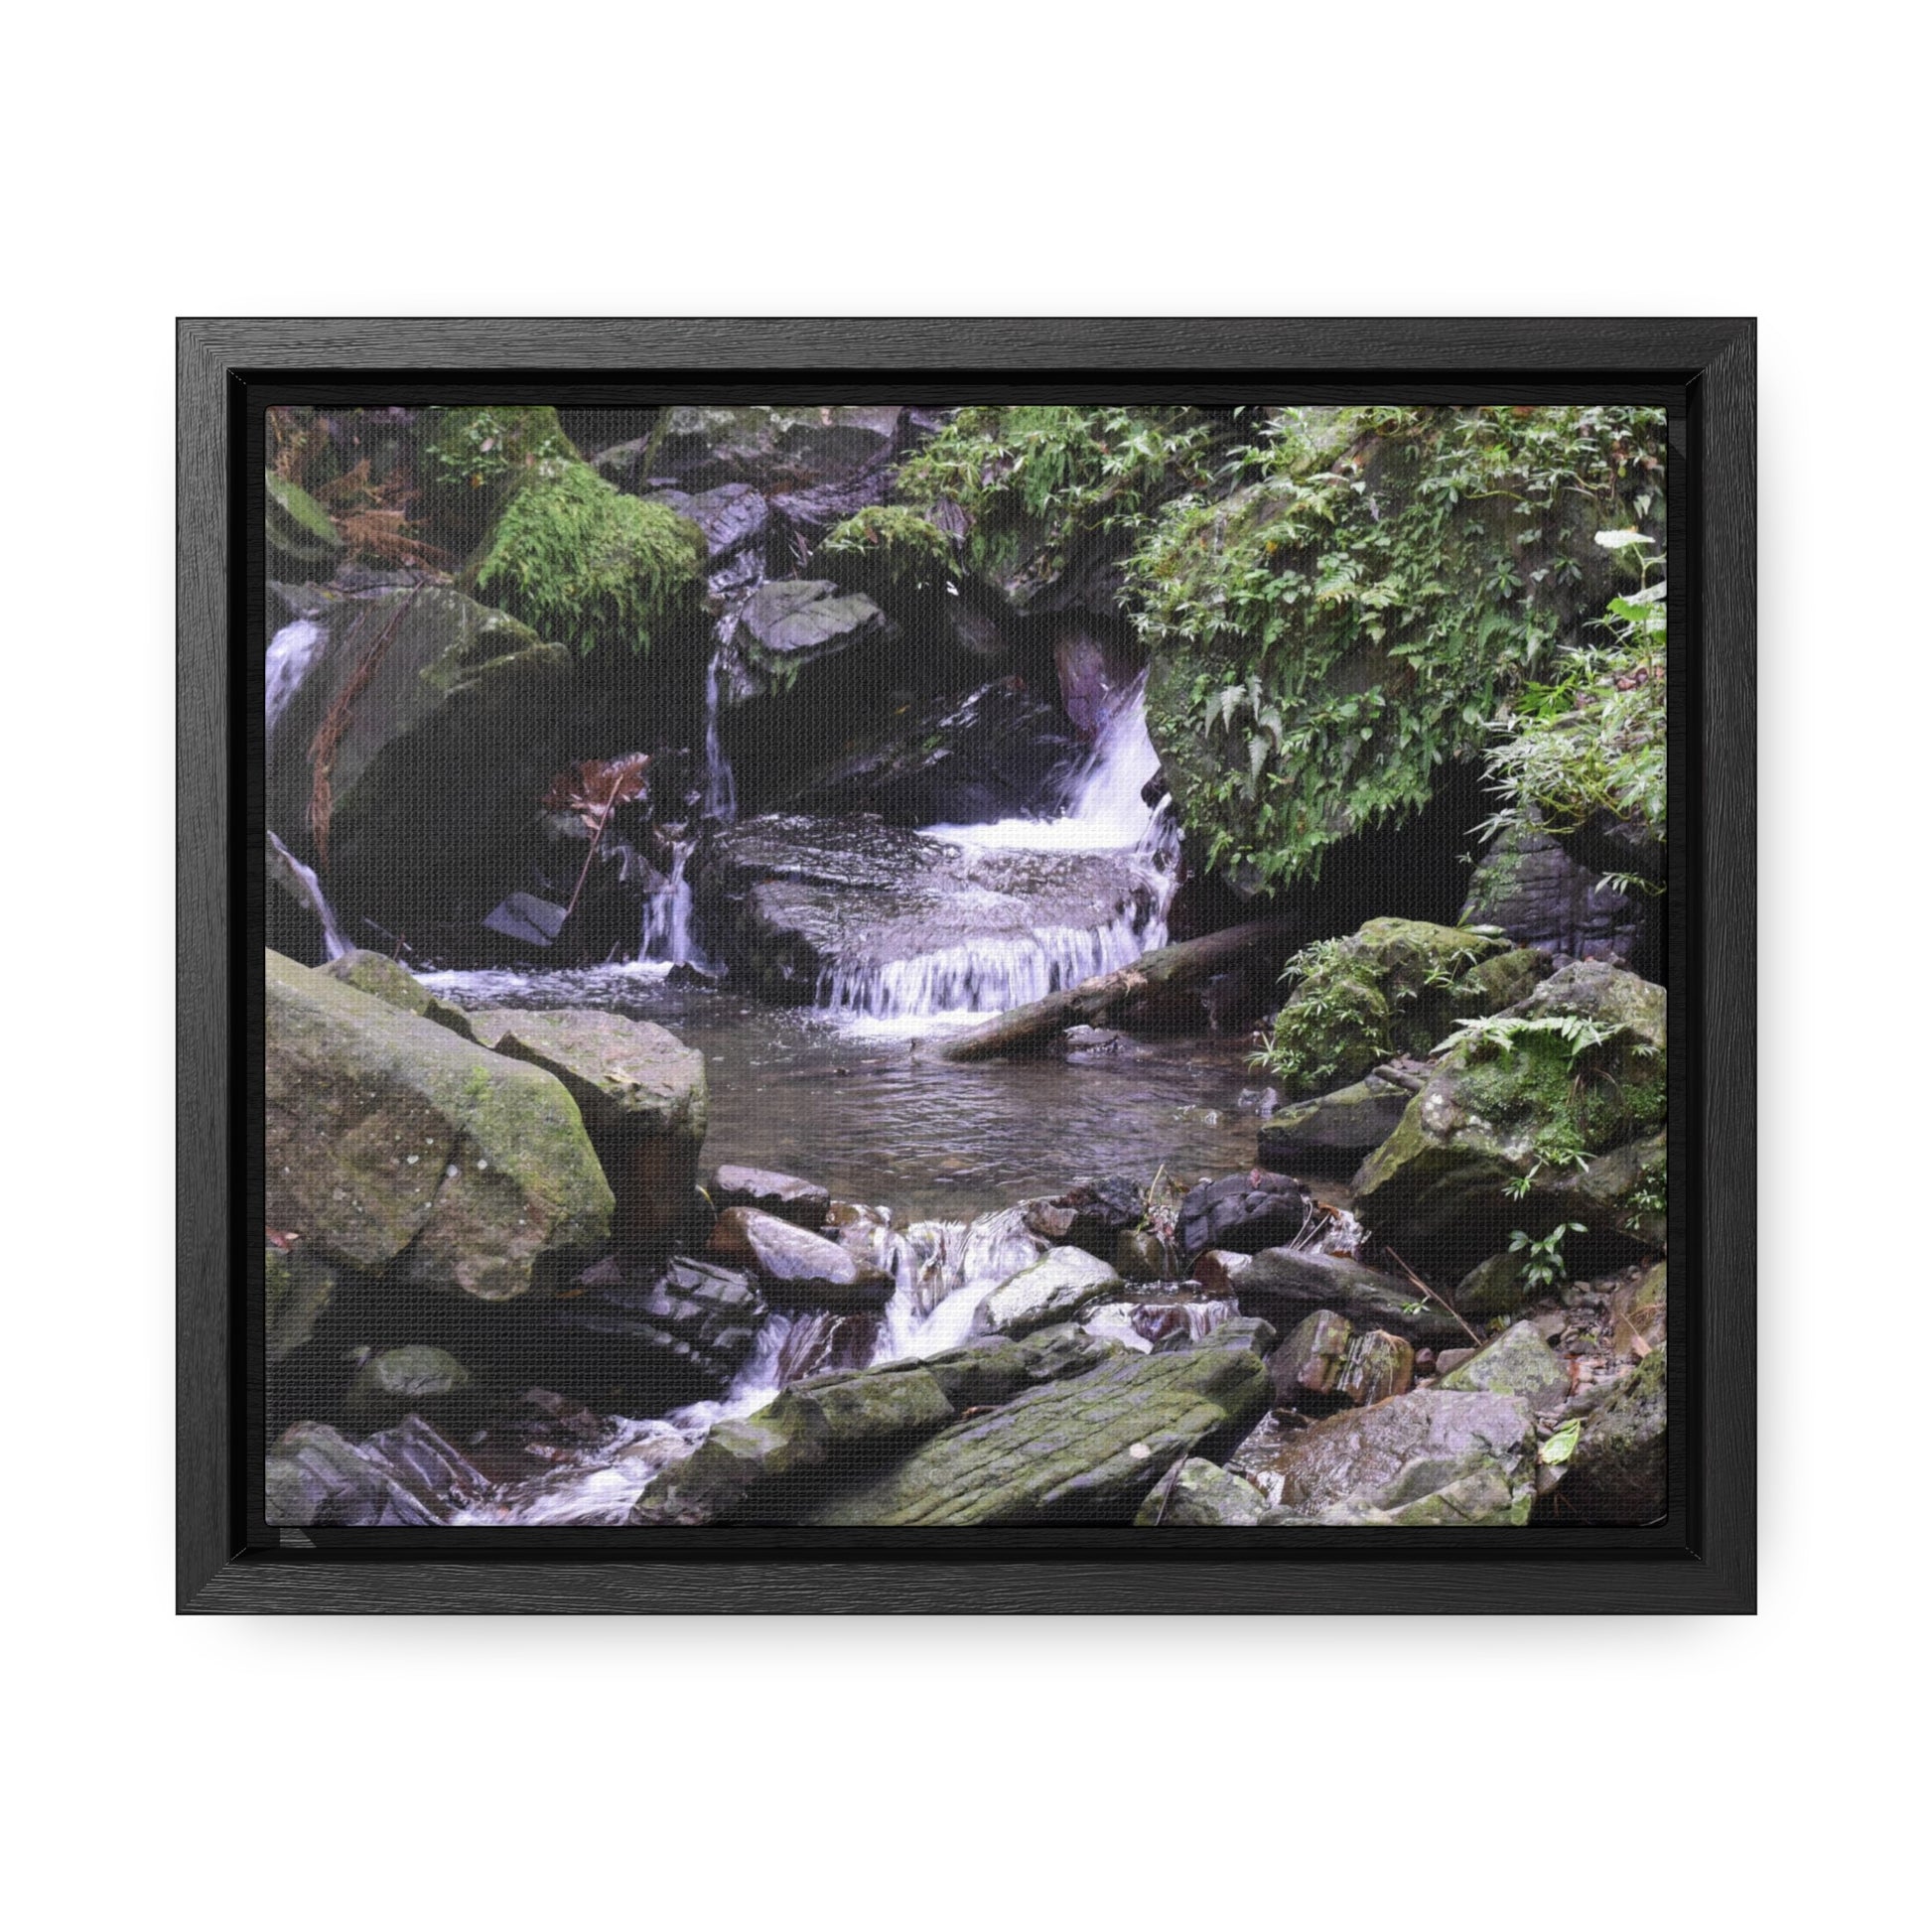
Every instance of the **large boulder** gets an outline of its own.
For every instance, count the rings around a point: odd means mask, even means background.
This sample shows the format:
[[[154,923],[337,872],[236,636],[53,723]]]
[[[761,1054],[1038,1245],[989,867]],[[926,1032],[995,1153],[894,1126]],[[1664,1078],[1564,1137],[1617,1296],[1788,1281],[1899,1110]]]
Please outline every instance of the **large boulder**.
[[[383,954],[356,948],[330,960],[316,970],[399,1010],[432,1020],[468,1039],[478,1038],[469,1014],[441,1000],[395,960]]]
[[[1370,1229],[1413,1266],[1458,1274],[1508,1249],[1515,1228],[1540,1238],[1573,1219],[1586,1229],[1565,1250],[1576,1268],[1617,1266],[1653,1244],[1658,1216],[1647,1212],[1645,1186],[1660,1176],[1665,1103],[1666,997],[1662,989],[1602,962],[1579,962],[1564,968],[1489,1026],[1452,1046],[1406,1111],[1394,1134],[1366,1161],[1354,1180],[1357,1213]]]
[[[1268,1407],[1269,1383],[1261,1356],[1275,1339],[1268,1324],[1237,1318],[1192,1347],[1144,1355],[1124,1351],[1083,1375],[1030,1391],[993,1412],[957,1421],[879,1480],[819,1510],[810,1520],[821,1525],[966,1526],[983,1524],[1131,1523],[1147,1494],[1185,1456],[1214,1458],[1233,1449]]]
[[[1266,1520],[1272,1524],[1385,1524],[1415,1526],[1472,1526],[1527,1523],[1534,1500],[1536,1457],[1535,1421],[1529,1404],[1517,1397],[1424,1389],[1360,1411],[1348,1411],[1291,1436],[1254,1472],[1278,1495],[1278,1506]]]
[[[1292,1103],[1277,1110],[1259,1129],[1257,1163],[1262,1169],[1282,1173],[1353,1174],[1363,1159],[1395,1131],[1416,1088],[1378,1070],[1353,1084],[1317,1098]]]
[[[1153,901],[1150,880],[1129,854],[980,849],[922,835],[871,819],[826,820],[774,815],[747,820],[719,837],[698,892],[707,921],[731,963],[767,997],[867,1007],[883,989],[913,981],[927,1009],[1005,1010],[1136,956]]]
[[[675,478],[685,489],[701,490],[734,481],[750,483],[767,492],[801,491],[820,484],[844,483],[882,466],[892,453],[898,435],[901,412],[899,406],[840,405],[796,408],[723,405],[680,405],[663,411],[645,465],[653,476]]]
[[[1306,1229],[1311,1213],[1311,1197],[1298,1181],[1276,1173],[1255,1173],[1202,1181],[1185,1193],[1176,1215],[1176,1234],[1180,1255],[1187,1264],[1210,1249],[1251,1254],[1294,1241]]]
[[[1604,885],[1600,874],[1578,860],[1552,836],[1529,824],[1505,830],[1478,858],[1460,915],[1462,924],[1493,926],[1518,945],[1580,958],[1635,957],[1646,938],[1647,908],[1639,897]]]
[[[555,1284],[610,1236],[614,1200],[574,1100],[552,1074],[484,1050],[433,1021],[400,1010],[270,952],[266,957],[266,1213],[269,1226],[299,1234],[305,1252],[369,1272],[399,1265],[410,1281],[491,1302]]]
[[[330,801],[324,886],[348,931],[363,917],[412,941],[477,924],[537,856],[536,810],[548,778],[571,756],[579,706],[579,681],[570,653],[504,614],[446,586],[390,587],[319,601],[307,614],[321,634],[267,736],[266,819],[305,863],[321,863],[311,806],[323,790]],[[339,736],[320,789],[310,748],[334,712]]]

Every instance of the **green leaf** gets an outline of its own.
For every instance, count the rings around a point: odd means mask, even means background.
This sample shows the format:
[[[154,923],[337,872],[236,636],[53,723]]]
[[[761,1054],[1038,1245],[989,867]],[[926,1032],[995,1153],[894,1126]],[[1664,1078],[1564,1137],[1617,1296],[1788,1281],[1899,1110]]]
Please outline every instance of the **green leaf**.
[[[1575,1451],[1582,1430],[1582,1418],[1567,1422],[1545,1442],[1539,1451],[1539,1461],[1545,1465],[1554,1467],[1567,1463]]]

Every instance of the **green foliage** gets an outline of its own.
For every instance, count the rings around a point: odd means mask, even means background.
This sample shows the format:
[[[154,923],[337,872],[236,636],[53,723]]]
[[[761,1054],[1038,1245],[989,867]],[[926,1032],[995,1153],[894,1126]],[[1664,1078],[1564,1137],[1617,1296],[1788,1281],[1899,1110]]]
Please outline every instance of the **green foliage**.
[[[946,506],[964,519],[967,559],[975,569],[1021,593],[1057,575],[1077,540],[1125,527],[1178,488],[1205,486],[1215,438],[1213,421],[1188,407],[967,406],[902,466],[897,484],[899,496],[931,515]]]
[[[1477,829],[1484,838],[1529,821],[1557,834],[1573,830],[1596,813],[1641,825],[1660,845],[1666,841],[1666,586],[1661,581],[1627,597],[1612,598],[1601,626],[1609,641],[1575,651],[1564,660],[1558,678],[1526,685],[1490,729],[1503,739],[1487,753],[1487,783],[1500,802],[1496,813]],[[1622,872],[1603,881],[1622,890],[1658,891],[1656,883]]]
[[[686,604],[699,581],[706,553],[703,535],[696,526],[663,506],[623,494],[580,462],[547,460],[536,467],[504,508],[477,570],[478,589],[544,635],[589,655],[601,639],[621,639],[636,654],[648,648],[651,630]]]
[[[865,507],[831,528],[824,541],[821,552],[829,557],[862,559],[867,573],[886,589],[934,588],[945,585],[959,574],[957,546],[946,532],[920,512],[904,505],[881,505]]]
[[[1335,839],[1427,802],[1439,764],[1486,749],[1490,722],[1587,610],[1589,577],[1615,567],[1618,554],[1591,544],[1599,529],[1662,521],[1663,413],[1637,408],[1449,409],[1360,408],[1331,411],[1279,410],[1236,462],[1231,495],[1195,489],[1165,506],[1127,564],[1137,625],[1157,658],[1172,657],[1185,674],[1164,679],[1150,718],[1163,753],[1204,736],[1216,755],[1193,768],[1180,807],[1215,863],[1251,866],[1259,885],[1312,875]]]
[[[1535,1240],[1523,1229],[1512,1230],[1508,1251],[1525,1255],[1522,1274],[1525,1284],[1534,1291],[1541,1292],[1562,1287],[1568,1278],[1562,1251],[1568,1232],[1586,1232],[1585,1223],[1571,1221],[1560,1223],[1545,1236]]]
[[[505,482],[516,472],[546,460],[577,458],[551,406],[448,406],[426,410],[422,447],[426,483],[437,486],[484,489]]]
[[[1572,1064],[1588,1047],[1603,1043],[1622,1030],[1617,1026],[1606,1026],[1584,1015],[1561,1013],[1530,1017],[1503,1015],[1477,1017],[1458,1022],[1455,1032],[1435,1049],[1439,1054],[1468,1043],[1508,1054],[1525,1042],[1548,1038],[1563,1041]]]

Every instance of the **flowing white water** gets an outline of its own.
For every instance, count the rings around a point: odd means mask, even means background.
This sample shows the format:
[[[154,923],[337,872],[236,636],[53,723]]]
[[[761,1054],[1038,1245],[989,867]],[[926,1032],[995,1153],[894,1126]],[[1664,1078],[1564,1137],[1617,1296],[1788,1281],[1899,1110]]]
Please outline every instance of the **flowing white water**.
[[[705,783],[704,808],[707,819],[729,824],[737,818],[737,800],[734,769],[722,746],[719,723],[723,658],[737,621],[735,617],[720,621],[718,640],[708,665],[705,698]]]
[[[324,627],[312,619],[298,618],[278,630],[268,645],[265,662],[265,708],[267,728],[271,734],[283,710],[299,688],[325,635]]]
[[[673,844],[671,866],[662,886],[646,898],[639,956],[640,961],[678,964],[702,963],[692,932],[693,893],[685,875],[692,847],[684,842]]]
[[[1140,900],[1097,927],[1043,926],[1023,937],[964,938],[957,944],[903,959],[827,969],[815,994],[820,1008],[888,1028],[960,1026],[1045,997],[1093,976],[1118,969],[1167,941],[1166,914],[1173,893],[1178,837],[1164,800],[1147,801],[1161,766],[1146,726],[1144,678],[1125,691],[1083,766],[1067,787],[1065,809],[1057,819],[1014,818],[982,824],[928,826],[923,835],[975,850],[1129,853],[1144,890]]]
[[[350,942],[342,934],[332,907],[314,871],[294,858],[276,834],[271,831],[266,834],[273,862],[285,869],[292,889],[309,903],[321,926],[329,958],[334,959],[350,950]]]

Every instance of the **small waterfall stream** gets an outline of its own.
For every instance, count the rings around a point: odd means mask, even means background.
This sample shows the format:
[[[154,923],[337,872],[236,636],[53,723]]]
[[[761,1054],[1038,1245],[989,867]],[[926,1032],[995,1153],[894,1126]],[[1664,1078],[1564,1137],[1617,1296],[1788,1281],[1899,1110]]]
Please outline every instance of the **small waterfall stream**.
[[[270,831],[266,834],[271,867],[280,871],[291,892],[310,906],[319,921],[328,957],[333,960],[351,950],[351,944],[342,933],[335,913],[313,869],[296,860],[276,834]]]
[[[298,618],[278,630],[268,645],[265,660],[265,712],[267,729],[271,735],[286,706],[299,689],[326,634],[323,624],[310,618]]]

